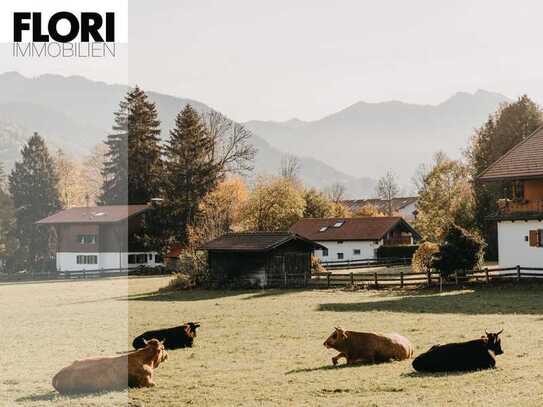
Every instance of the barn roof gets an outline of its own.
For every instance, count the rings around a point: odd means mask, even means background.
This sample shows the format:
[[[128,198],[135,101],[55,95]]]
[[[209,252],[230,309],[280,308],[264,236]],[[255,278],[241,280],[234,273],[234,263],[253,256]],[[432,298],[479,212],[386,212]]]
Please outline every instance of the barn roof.
[[[340,202],[343,205],[348,208],[351,212],[355,212],[362,207],[367,205],[371,205],[377,208],[381,212],[386,213],[389,208],[389,201],[381,199],[375,198],[373,199],[364,199],[344,200]],[[413,203],[417,202],[418,198],[416,197],[398,197],[391,200],[393,212],[396,212],[405,207]]]
[[[244,232],[242,233],[229,233],[222,236],[203,245],[200,249],[211,251],[229,251],[252,252],[266,252],[274,249],[286,243],[296,240],[300,241],[308,245],[313,249],[322,249],[322,246],[317,243],[291,232]]]
[[[401,217],[360,217],[356,218],[306,218],[299,221],[290,228],[290,231],[315,241],[335,241],[339,240],[348,241],[367,241],[380,240],[390,231],[398,227],[412,233],[414,238],[420,239],[420,235]]]
[[[150,207],[147,205],[111,205],[107,206],[85,207],[75,207],[63,210],[36,222],[38,224],[55,224],[78,223],[115,223],[126,219],[132,216],[143,212]]]
[[[542,126],[528,137],[516,145],[479,175],[478,179],[481,181],[493,181],[523,179],[538,178],[543,177],[543,128]]]

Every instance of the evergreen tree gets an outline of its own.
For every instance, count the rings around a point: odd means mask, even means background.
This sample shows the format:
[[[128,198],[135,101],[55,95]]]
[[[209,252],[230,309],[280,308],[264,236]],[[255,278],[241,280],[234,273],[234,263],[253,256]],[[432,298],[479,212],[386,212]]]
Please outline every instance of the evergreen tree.
[[[542,113],[538,105],[531,100],[528,96],[524,95],[515,102],[503,106],[494,114],[490,116],[483,126],[476,131],[467,153],[471,168],[472,176],[476,177],[509,150],[527,137],[543,124]],[[488,246],[486,255],[487,259],[497,259],[497,229],[496,222],[487,222],[488,215],[496,211],[496,202],[506,194],[510,188],[510,183],[476,183],[474,184],[475,202],[475,220],[478,228],[481,232]]]
[[[174,240],[180,243],[187,243],[189,225],[193,225],[198,213],[198,208],[203,198],[215,188],[220,179],[219,170],[214,160],[215,149],[215,143],[209,132],[198,113],[189,104],[176,116],[175,127],[170,132],[170,137],[165,147],[165,174],[164,191],[167,198],[163,204],[166,209],[168,227]]]
[[[9,189],[15,209],[15,224],[13,230],[13,237],[17,239],[18,245],[15,257],[19,263],[18,267],[31,268],[44,265],[50,254],[50,229],[45,227],[38,227],[35,222],[56,212],[61,208],[58,190],[58,178],[55,167],[54,161],[50,155],[44,140],[35,132],[21,151],[21,161],[15,163],[15,167],[9,177]]]
[[[6,177],[4,172],[2,163],[0,161],[0,259],[5,258],[11,255],[14,248],[14,244],[13,239],[10,238],[9,232],[12,230],[14,213],[13,203],[9,195],[6,190],[5,183]]]
[[[138,86],[128,92],[124,99],[119,103],[119,109],[114,115],[113,133],[109,135],[106,144],[108,148],[103,172],[104,180],[103,193],[99,201],[103,204],[145,204],[160,194],[160,183],[156,181],[161,177],[163,168],[161,159],[160,134],[160,123],[156,106]]]

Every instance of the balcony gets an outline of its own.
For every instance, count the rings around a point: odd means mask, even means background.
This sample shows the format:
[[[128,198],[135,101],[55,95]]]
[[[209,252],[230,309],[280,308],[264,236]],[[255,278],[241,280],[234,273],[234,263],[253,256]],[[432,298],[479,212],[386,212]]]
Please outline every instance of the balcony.
[[[412,237],[410,236],[403,236],[401,237],[397,237],[386,239],[383,242],[384,246],[392,246],[407,245],[411,245],[412,243]]]
[[[543,215],[543,200],[528,200],[516,201],[505,199],[500,199],[497,203],[499,215],[511,216],[520,215],[518,216],[527,215]]]

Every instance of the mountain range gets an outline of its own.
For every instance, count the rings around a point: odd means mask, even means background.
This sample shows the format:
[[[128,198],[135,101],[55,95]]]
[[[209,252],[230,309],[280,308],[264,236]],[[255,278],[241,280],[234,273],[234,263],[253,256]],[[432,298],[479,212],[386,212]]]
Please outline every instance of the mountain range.
[[[301,163],[300,178],[305,184],[322,189],[336,182],[346,185],[348,197],[360,198],[372,196],[377,178],[390,168],[398,175],[405,186],[418,164],[429,161],[435,151],[442,150],[454,156],[466,146],[474,127],[480,126],[491,112],[495,111],[499,104],[508,101],[505,96],[480,90],[474,93],[458,93],[439,105],[417,105],[400,102],[369,103],[361,102],[316,121],[303,121],[296,119],[283,122],[263,121],[250,121],[243,124],[253,132],[252,142],[258,150],[253,174],[278,174],[282,159],[287,153],[297,155]],[[113,114],[128,89],[128,85],[113,85],[90,80],[79,76],[42,75],[35,78],[27,78],[15,72],[0,74],[0,157],[9,169],[18,155],[21,147],[32,132],[38,131],[54,149],[60,147],[76,155],[84,154],[97,144],[105,140],[113,122]],[[177,114],[188,102],[202,113],[213,108],[195,100],[148,91],[148,95],[157,105],[162,125],[162,138],[166,138]]]

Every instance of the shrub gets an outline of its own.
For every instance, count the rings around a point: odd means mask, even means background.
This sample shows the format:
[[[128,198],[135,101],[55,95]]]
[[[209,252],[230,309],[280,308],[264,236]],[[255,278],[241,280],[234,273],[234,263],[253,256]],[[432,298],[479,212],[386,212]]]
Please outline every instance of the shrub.
[[[481,237],[466,230],[456,225],[452,225],[448,229],[443,243],[440,248],[438,255],[432,265],[439,270],[444,277],[447,277],[456,271],[467,271],[477,269],[482,265],[483,259],[484,249],[486,245]]]
[[[426,242],[421,244],[413,255],[412,260],[412,267],[413,271],[418,273],[427,272],[431,269],[434,257],[439,251],[439,245],[434,243]]]
[[[322,265],[319,258],[315,256],[311,256],[311,272],[314,273],[321,273],[326,272],[326,270]]]
[[[378,258],[412,258],[415,253],[419,247],[419,245],[404,245],[402,246],[381,246],[378,248],[376,253]]]
[[[184,289],[190,289],[200,287],[208,287],[210,284],[210,278],[207,265],[207,257],[204,253],[188,250],[179,255],[178,272],[174,273],[174,277],[170,281],[167,286],[161,289],[160,291],[168,291]]]

